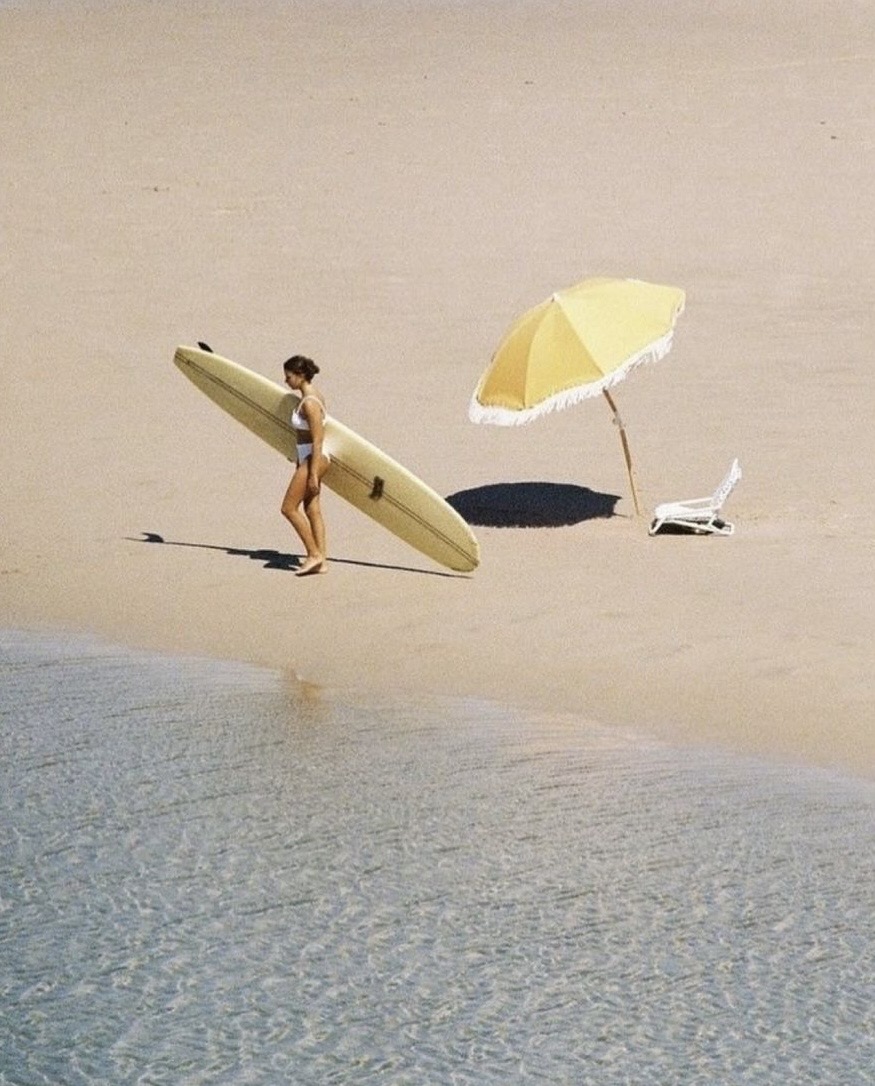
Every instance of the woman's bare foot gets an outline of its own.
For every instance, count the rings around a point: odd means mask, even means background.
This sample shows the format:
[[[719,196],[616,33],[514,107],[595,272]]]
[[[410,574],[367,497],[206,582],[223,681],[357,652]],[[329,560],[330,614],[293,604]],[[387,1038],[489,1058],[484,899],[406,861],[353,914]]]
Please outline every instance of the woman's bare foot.
[[[319,573],[328,573],[328,568],[326,560],[320,556],[309,556],[296,573],[297,576],[301,576]]]

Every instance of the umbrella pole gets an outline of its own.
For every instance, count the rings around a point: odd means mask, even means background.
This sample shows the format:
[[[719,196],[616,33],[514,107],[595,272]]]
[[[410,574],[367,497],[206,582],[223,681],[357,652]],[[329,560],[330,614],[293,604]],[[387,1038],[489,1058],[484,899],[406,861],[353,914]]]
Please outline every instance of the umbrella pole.
[[[640,509],[632,462],[625,429],[613,399],[607,389],[602,389],[603,393],[612,411],[614,417],[613,421],[619,428],[622,446],[627,468],[636,515],[640,516]]]

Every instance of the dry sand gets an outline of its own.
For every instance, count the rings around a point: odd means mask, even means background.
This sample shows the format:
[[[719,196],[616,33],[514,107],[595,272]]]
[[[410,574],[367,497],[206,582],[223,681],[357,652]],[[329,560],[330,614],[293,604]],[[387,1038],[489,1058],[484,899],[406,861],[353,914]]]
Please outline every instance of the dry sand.
[[[2,401],[0,612],[4,626],[86,630],[131,645],[257,661],[330,688],[456,694],[596,720],[610,726],[836,767],[870,777],[875,773],[873,383],[875,21],[870,3],[757,0],[591,2],[153,3],[29,3],[0,5],[3,92],[0,225]],[[317,358],[332,411],[449,496],[487,488],[482,521],[510,496],[532,527],[477,527],[483,564],[473,577],[448,576],[330,494],[325,497],[334,562],[329,576],[298,580],[282,557],[302,553],[278,509],[289,467],[194,390],[170,363],[175,345],[199,340],[279,380],[281,359],[299,351]],[[733,538],[651,537],[633,513],[617,436],[604,403],[594,401],[517,430],[475,427],[466,420],[467,398],[512,318],[550,293],[590,275],[632,276],[684,287],[688,299],[671,354],[618,387],[645,504],[710,492],[736,455],[745,475],[725,511],[738,527]],[[539,528],[538,518],[564,519],[555,483],[620,497],[611,516]]]

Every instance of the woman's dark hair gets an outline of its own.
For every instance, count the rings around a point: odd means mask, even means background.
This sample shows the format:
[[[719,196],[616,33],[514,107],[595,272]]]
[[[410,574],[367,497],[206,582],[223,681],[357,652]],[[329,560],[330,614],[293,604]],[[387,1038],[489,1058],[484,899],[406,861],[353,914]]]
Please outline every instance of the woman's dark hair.
[[[295,355],[284,362],[283,366],[285,373],[292,373],[303,376],[309,383],[320,371],[319,366],[312,360],[305,356],[299,355]]]

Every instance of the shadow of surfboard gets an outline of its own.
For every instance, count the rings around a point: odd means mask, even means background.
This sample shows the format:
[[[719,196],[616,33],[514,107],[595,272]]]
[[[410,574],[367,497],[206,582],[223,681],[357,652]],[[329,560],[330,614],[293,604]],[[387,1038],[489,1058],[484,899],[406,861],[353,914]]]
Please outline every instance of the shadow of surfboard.
[[[228,547],[219,545],[170,540],[157,533],[143,531],[140,537],[126,537],[129,542],[144,543],[216,551],[235,557],[243,557],[262,563],[264,569],[295,572],[302,564],[305,557],[265,548],[253,549]],[[425,569],[342,558],[331,557],[326,560],[332,565],[347,565],[431,576],[452,578],[467,577],[467,574]]]
[[[470,525],[484,527],[519,528],[552,527],[568,526],[594,519],[609,518],[615,515],[615,508],[620,496],[595,491],[579,485],[535,481],[526,482],[490,484],[458,492],[445,499]]]

